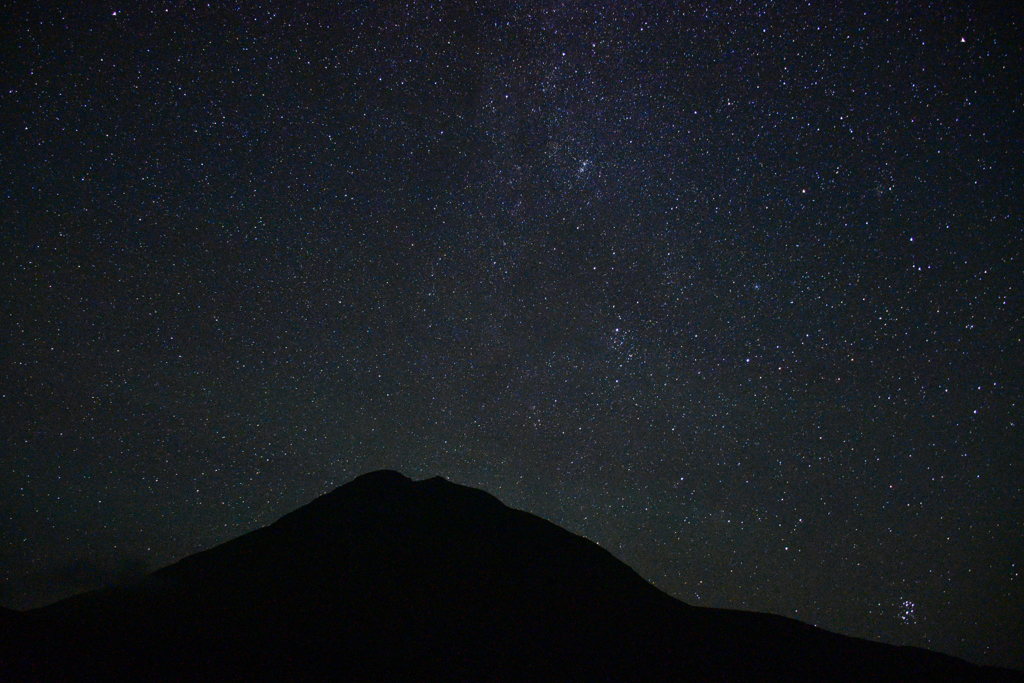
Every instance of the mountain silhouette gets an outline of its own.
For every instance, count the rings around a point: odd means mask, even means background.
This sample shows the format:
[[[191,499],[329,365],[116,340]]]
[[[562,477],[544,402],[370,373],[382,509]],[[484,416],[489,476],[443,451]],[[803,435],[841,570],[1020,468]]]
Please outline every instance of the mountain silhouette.
[[[1023,680],[1016,672],[976,666],[952,657],[915,648],[897,647],[834,634],[779,616],[689,606],[661,592],[599,546],[528,513],[508,508],[490,494],[435,478],[417,482],[390,470],[362,476],[265,527],[180,561],[129,584],[76,596],[37,610],[1,613],[0,678],[7,680],[471,680],[475,681],[990,680]]]

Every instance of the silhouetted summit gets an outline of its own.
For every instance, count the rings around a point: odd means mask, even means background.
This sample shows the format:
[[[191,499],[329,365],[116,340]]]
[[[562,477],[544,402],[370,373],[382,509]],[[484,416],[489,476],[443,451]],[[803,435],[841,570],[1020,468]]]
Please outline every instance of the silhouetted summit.
[[[159,570],[135,584],[82,595],[24,614],[6,613],[8,677],[61,680],[553,680],[564,681],[747,680],[1020,680],[1014,673],[974,666],[945,655],[843,637],[778,616],[691,607],[660,592],[599,546],[532,515],[508,508],[490,494],[435,478],[416,482],[395,471],[367,473],[263,528]]]
[[[350,482],[336,489],[335,492],[345,490],[351,490],[355,488],[377,488],[381,489],[390,488],[407,485],[414,483],[410,478],[397,471],[385,469],[366,473],[357,477]]]

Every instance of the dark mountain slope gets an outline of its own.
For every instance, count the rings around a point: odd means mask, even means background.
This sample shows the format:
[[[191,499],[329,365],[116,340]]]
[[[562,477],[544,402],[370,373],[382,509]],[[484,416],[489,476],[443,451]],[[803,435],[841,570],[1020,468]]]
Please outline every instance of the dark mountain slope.
[[[690,607],[660,592],[600,547],[534,516],[508,508],[486,493],[436,479],[414,482],[396,472],[380,471],[363,476],[266,527],[157,571],[134,585],[86,594],[25,614],[13,628],[23,641],[14,660],[15,675],[55,679],[240,680],[631,680],[1017,680],[1012,673],[975,667],[954,658],[911,648],[899,648],[835,635],[782,617]]]

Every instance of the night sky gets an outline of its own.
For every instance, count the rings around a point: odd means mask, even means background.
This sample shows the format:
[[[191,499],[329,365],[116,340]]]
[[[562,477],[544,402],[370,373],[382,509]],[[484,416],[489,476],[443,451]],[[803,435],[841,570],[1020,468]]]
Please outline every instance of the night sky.
[[[600,543],[667,592],[691,604],[775,612],[847,634],[933,648],[981,662],[1024,667],[1024,379],[1024,14],[961,3],[689,2],[360,2],[319,10],[253,3],[29,3],[4,10],[0,110],[0,261],[3,265],[0,488],[0,603],[21,609],[149,570],[256,528],[368,470],[386,467],[476,486]]]

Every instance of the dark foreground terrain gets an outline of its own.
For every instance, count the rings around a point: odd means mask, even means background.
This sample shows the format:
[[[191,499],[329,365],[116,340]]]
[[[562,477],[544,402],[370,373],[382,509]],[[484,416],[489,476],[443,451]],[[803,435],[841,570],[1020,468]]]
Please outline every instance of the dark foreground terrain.
[[[133,585],[84,594],[29,613],[0,612],[0,680],[432,680],[527,681],[906,680],[1021,681],[1019,673],[981,667],[922,649],[896,647],[837,635],[780,616],[692,607],[663,594],[598,546],[532,515],[506,507],[490,495],[437,478],[415,482],[395,472],[383,471],[364,475],[266,527],[157,571]]]

